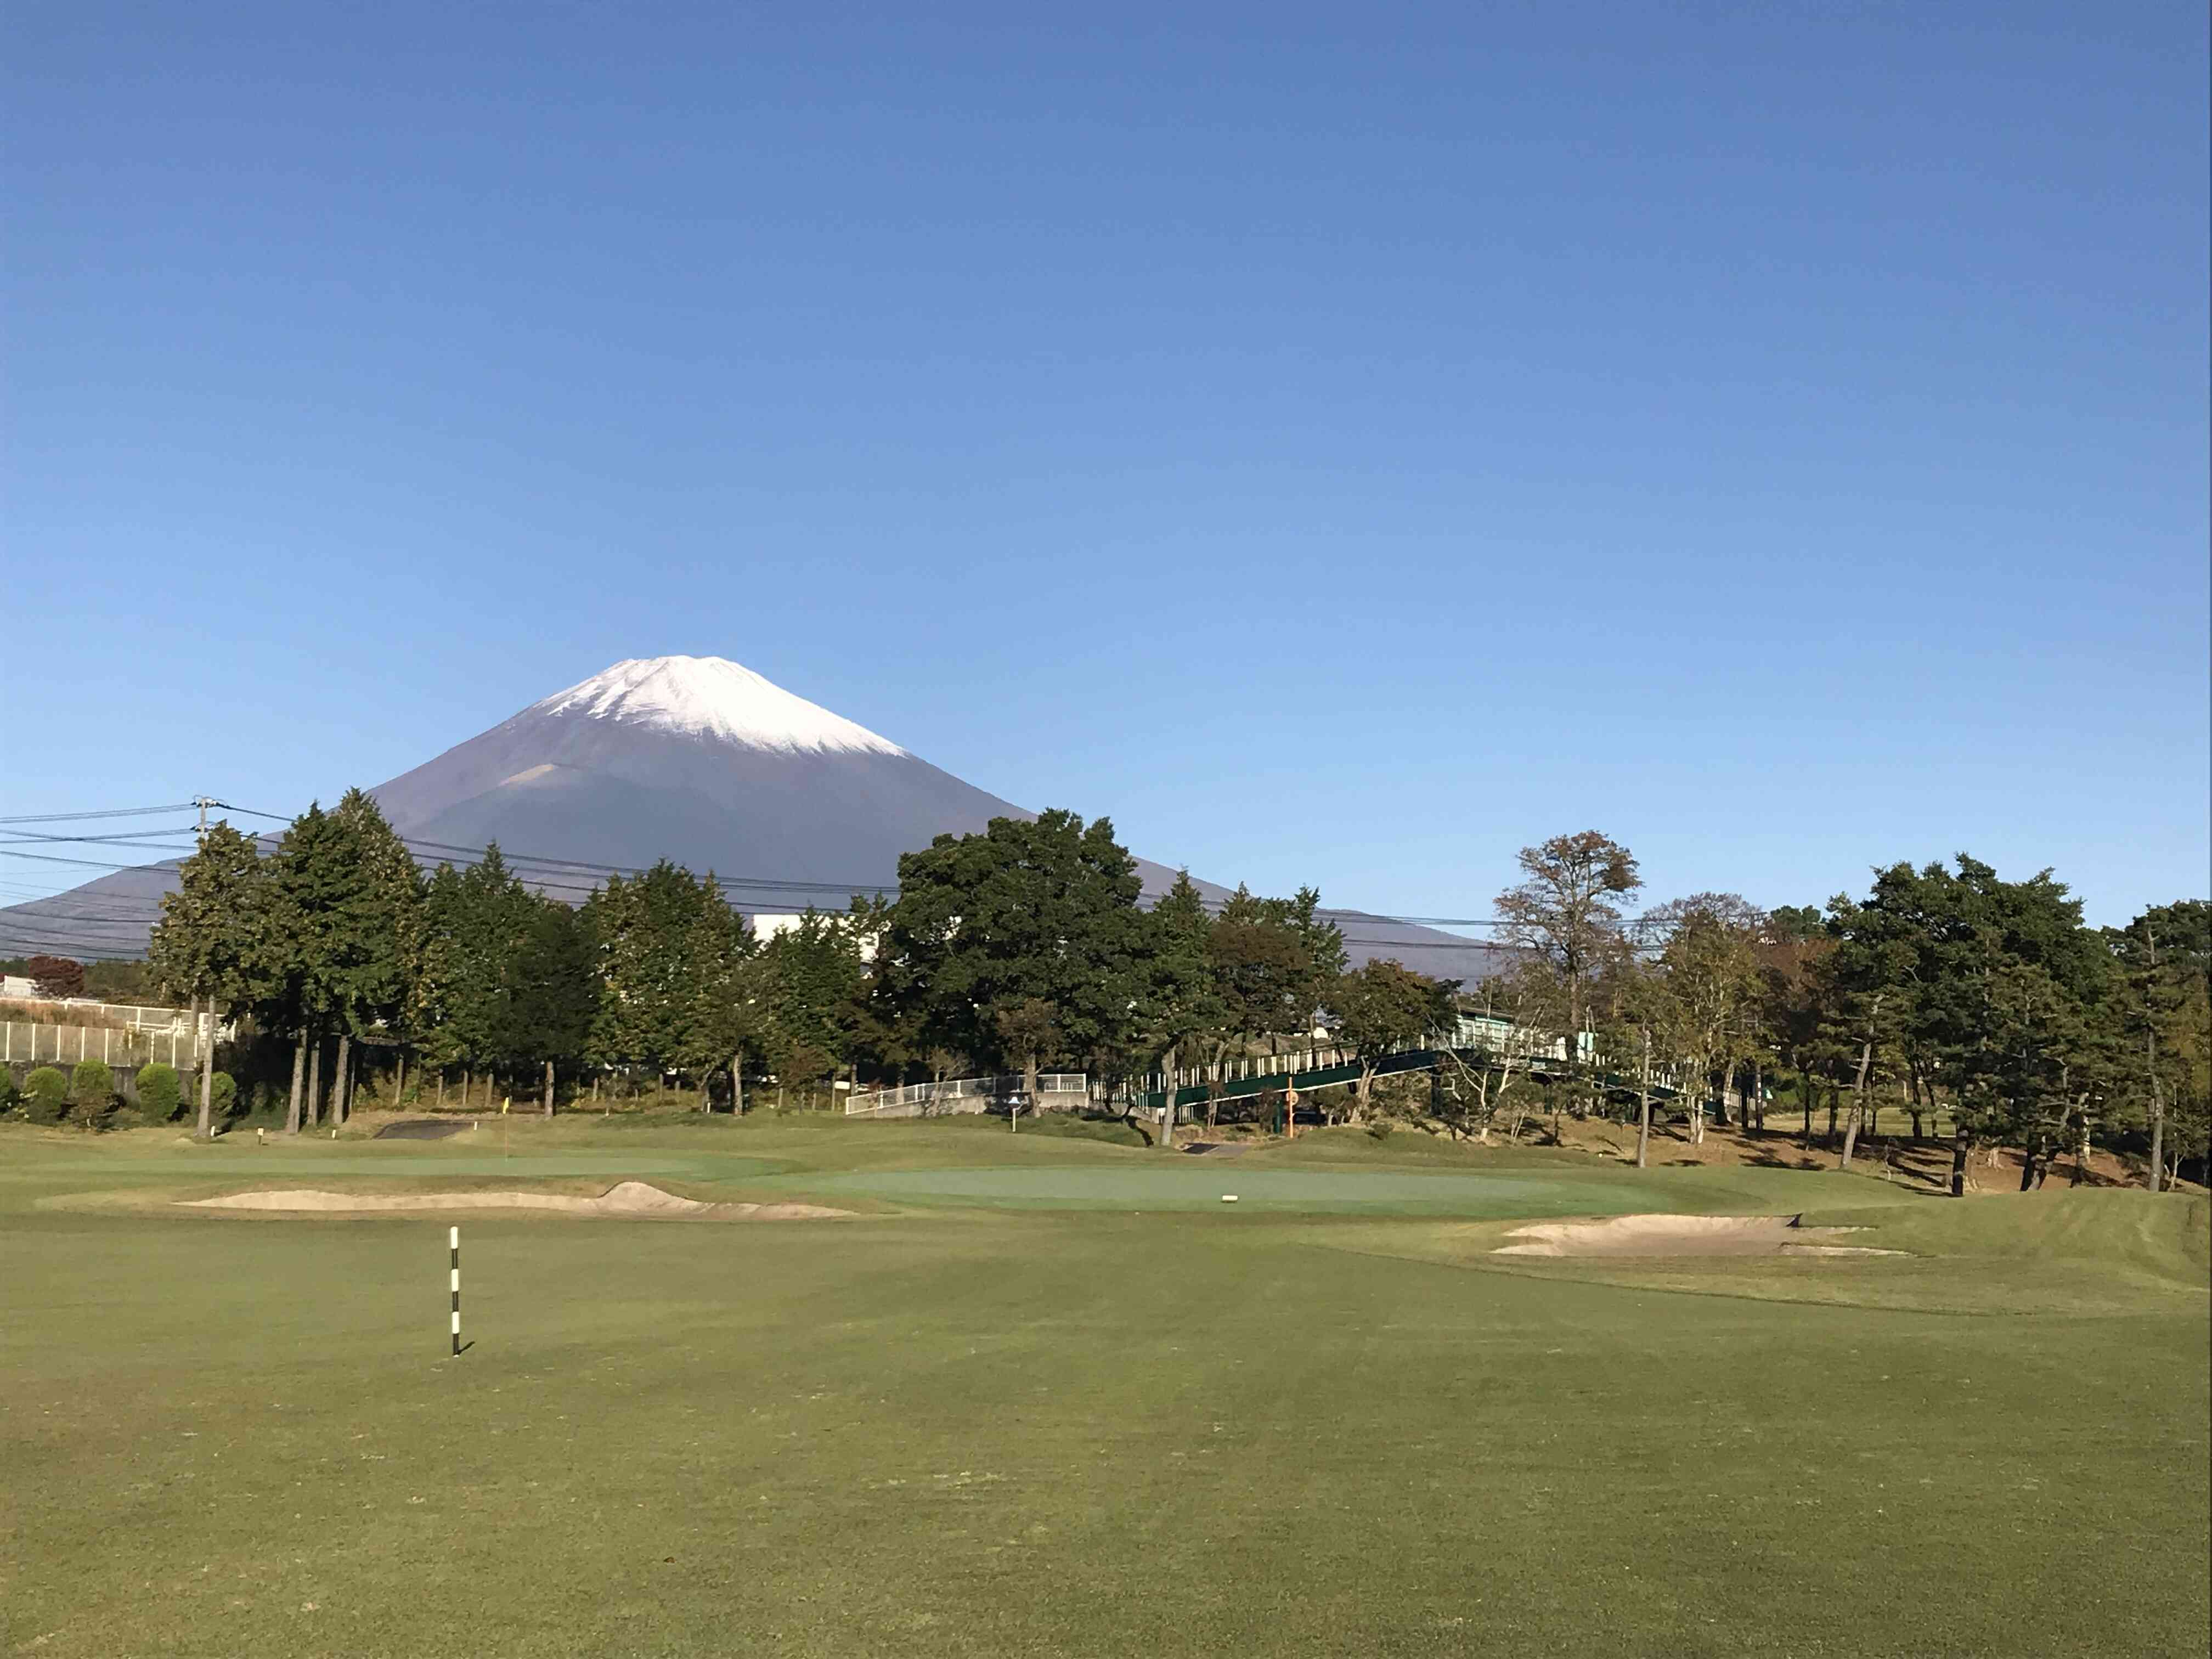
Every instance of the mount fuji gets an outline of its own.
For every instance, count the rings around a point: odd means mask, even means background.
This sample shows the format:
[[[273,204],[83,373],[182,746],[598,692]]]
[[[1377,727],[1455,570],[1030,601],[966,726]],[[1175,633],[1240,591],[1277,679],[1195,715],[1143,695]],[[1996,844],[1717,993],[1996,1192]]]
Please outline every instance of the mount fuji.
[[[1036,816],[938,769],[901,746],[723,658],[669,656],[626,660],[539,702],[369,792],[427,865],[498,842],[528,882],[576,899],[614,870],[641,869],[663,858],[717,876],[736,907],[754,914],[842,908],[850,894],[894,887],[899,854],[927,846],[936,835],[981,832],[992,817]],[[173,864],[124,870],[55,897],[0,909],[0,952],[61,948],[83,957],[141,954],[161,896],[175,885]],[[1487,954],[1450,935],[1357,912],[1335,912],[1354,963],[1382,956],[1447,978],[1480,973]],[[1168,866],[1138,860],[1147,896],[1164,892],[1176,875]],[[1199,882],[1209,898],[1226,897],[1225,888]]]
[[[740,908],[796,909],[813,889],[833,890],[838,908],[850,892],[895,884],[898,854],[927,846],[936,834],[980,832],[993,817],[1030,815],[927,763],[898,745],[724,659],[677,656],[628,660],[552,696],[371,792],[401,836],[439,848],[478,848],[496,839],[503,848],[586,865],[640,867],[665,857],[699,872],[714,870]]]

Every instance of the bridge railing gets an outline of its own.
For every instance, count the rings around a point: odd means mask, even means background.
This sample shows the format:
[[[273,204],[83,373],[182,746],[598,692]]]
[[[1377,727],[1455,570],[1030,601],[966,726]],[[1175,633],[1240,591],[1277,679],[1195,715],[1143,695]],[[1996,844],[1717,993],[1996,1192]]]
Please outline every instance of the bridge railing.
[[[856,1091],[846,1100],[845,1116],[902,1117],[983,1112],[1019,1093],[1024,1084],[1020,1073],[918,1084],[870,1091]],[[1087,1073],[1040,1073],[1037,1081],[1038,1100],[1030,1103],[1033,1109],[1064,1109],[1069,1099],[1088,1096]]]

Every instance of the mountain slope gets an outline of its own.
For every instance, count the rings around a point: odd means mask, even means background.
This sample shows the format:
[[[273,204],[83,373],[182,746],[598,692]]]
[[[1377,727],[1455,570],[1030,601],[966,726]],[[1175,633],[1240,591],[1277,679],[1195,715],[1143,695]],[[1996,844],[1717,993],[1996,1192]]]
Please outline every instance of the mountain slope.
[[[640,868],[663,858],[719,876],[738,907],[754,912],[842,906],[850,892],[892,886],[899,854],[927,846],[936,835],[980,832],[992,817],[1036,816],[933,766],[896,744],[722,659],[680,656],[627,660],[538,702],[371,791],[394,826],[428,863],[491,843],[532,860],[525,877],[574,897],[612,868]],[[46,948],[64,935],[82,939],[82,954],[136,955],[172,873],[161,866],[112,874],[56,898],[0,911],[0,951]],[[1356,961],[1382,954],[1449,977],[1471,977],[1483,954],[1448,936],[1347,911],[1341,919]],[[1168,866],[1139,860],[1147,896],[1158,896],[1175,878]],[[1226,897],[1227,889],[1200,882],[1209,898]]]

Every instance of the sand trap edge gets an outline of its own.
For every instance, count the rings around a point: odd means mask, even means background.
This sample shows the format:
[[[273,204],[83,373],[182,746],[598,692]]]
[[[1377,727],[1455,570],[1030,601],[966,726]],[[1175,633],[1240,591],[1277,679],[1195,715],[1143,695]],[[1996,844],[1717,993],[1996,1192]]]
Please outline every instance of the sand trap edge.
[[[1516,1227],[1504,1236],[1529,1242],[1499,1246],[1490,1254],[1553,1258],[1603,1258],[1684,1256],[1848,1255],[1900,1256],[1910,1253],[1868,1246],[1832,1244],[1822,1241],[1864,1230],[1857,1227],[1804,1227],[1785,1216],[1729,1217],[1661,1213],[1619,1216],[1599,1220],[1530,1224]]]
[[[708,1202],[684,1198],[639,1182],[627,1180],[594,1197],[509,1190],[391,1194],[346,1194],[309,1188],[266,1189],[175,1202],[175,1206],[304,1215],[346,1215],[447,1211],[513,1209],[589,1217],[775,1220],[848,1218],[856,1212],[802,1203]]]

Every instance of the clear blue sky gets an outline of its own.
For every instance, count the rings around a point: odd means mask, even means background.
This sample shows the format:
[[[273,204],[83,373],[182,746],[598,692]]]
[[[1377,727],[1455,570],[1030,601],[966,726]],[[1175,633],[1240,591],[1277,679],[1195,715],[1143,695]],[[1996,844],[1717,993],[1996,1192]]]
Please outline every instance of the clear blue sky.
[[[21,0],[6,15],[5,690],[0,813],[137,805],[206,792],[276,811],[386,777],[623,656],[726,654],[1012,800],[1111,815],[1133,848],[1212,878],[1395,911],[1483,915],[1527,842],[1596,826],[1635,848],[1657,897],[1713,887],[1775,904],[1863,889],[1869,865],[1970,850],[2013,875],[2053,865],[2104,921],[2208,888],[2208,46],[2203,5],[1124,6],[1087,25],[1054,7],[108,6]]]

